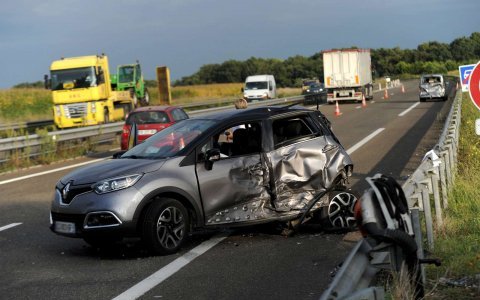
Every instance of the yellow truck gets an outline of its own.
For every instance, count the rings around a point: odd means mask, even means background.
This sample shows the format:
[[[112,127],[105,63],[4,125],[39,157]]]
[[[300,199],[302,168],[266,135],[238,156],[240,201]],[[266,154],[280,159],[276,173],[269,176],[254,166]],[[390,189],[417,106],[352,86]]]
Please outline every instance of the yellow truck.
[[[108,60],[107,55],[98,55],[64,58],[52,62],[50,69],[50,80],[46,74],[45,79],[46,87],[52,89],[54,122],[58,128],[66,128],[93,125],[122,120],[134,107],[133,99],[129,91],[116,91],[112,90],[110,78]]]

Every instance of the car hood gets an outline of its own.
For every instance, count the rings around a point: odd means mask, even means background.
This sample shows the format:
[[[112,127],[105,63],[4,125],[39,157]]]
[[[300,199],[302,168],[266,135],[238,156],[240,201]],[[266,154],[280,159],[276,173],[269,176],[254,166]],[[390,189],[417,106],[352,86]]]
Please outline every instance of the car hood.
[[[111,159],[104,161],[74,170],[59,180],[64,184],[71,181],[75,185],[92,184],[100,180],[125,175],[129,175],[139,173],[149,173],[157,170],[164,164],[165,160],[133,159]]]

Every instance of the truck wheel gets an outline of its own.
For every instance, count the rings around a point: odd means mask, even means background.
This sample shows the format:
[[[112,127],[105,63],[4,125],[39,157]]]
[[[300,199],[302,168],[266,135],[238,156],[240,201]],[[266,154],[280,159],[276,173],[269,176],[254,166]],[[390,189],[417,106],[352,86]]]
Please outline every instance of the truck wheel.
[[[110,122],[109,116],[109,112],[107,108],[105,108],[104,111],[104,123],[106,124]]]
[[[161,198],[155,200],[150,206],[146,213],[142,228],[142,240],[153,253],[160,255],[175,253],[183,244],[187,238],[189,225],[189,217],[188,212],[184,205],[176,199],[170,198]]]
[[[134,92],[132,96],[134,105],[134,107],[138,107],[138,98],[135,92]]]
[[[144,106],[148,106],[149,104],[149,102],[150,98],[149,93],[147,89],[145,89],[144,96],[144,98],[142,100],[142,105]]]

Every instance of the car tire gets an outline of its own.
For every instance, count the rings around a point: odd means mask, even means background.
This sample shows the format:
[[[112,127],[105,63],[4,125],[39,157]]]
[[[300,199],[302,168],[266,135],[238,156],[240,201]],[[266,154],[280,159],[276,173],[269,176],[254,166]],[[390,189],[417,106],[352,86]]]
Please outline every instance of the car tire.
[[[181,247],[187,238],[189,226],[189,217],[188,212],[184,205],[176,199],[168,198],[158,198],[147,209],[143,223],[142,230],[142,240],[146,245],[154,254],[161,255],[171,254],[177,252]]]
[[[320,217],[322,221],[322,225],[328,230],[350,231],[357,227],[356,220],[354,216],[354,207],[357,200],[358,202],[358,195],[349,190],[344,190],[342,191],[334,191],[330,193],[329,198],[329,202],[328,206],[322,208],[320,213]]]

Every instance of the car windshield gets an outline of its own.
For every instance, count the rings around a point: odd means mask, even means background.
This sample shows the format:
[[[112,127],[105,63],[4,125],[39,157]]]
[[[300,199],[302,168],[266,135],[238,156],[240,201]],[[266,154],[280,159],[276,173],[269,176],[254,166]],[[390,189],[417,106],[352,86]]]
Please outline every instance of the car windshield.
[[[427,77],[423,77],[422,79],[422,83],[440,83],[441,81],[441,77],[439,76],[431,76]]]
[[[312,84],[308,87],[311,89],[317,89],[322,88],[324,87],[320,84],[314,83],[316,84]]]
[[[95,71],[94,67],[87,67],[83,68],[77,68],[71,69],[57,70],[51,71],[51,86],[52,90],[59,90],[79,88],[86,88],[95,86],[97,85]]]
[[[133,124],[131,123],[142,124],[159,124],[170,123],[167,113],[163,111],[141,111],[137,112],[132,112],[128,117],[126,121],[127,126]]]
[[[251,90],[264,89],[268,89],[268,82],[266,81],[260,81],[258,82],[247,82],[245,86],[245,90]]]
[[[193,119],[185,119],[161,131],[149,138],[144,142],[134,147],[122,155],[121,158],[141,158],[154,159],[172,157],[176,156],[179,152],[203,133],[209,130],[217,122],[213,120]]]

